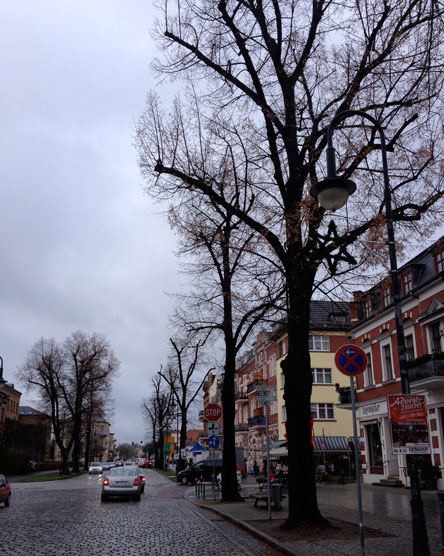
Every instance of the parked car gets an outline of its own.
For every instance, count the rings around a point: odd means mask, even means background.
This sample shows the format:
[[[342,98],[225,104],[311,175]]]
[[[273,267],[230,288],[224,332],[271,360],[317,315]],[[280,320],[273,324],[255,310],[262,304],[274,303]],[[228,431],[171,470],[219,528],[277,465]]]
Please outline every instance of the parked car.
[[[0,474],[0,503],[2,503],[3,502],[6,507],[9,507],[10,503],[11,494],[11,490],[10,485],[6,477],[2,474]]]
[[[89,474],[102,474],[103,472],[103,468],[101,463],[99,462],[91,462],[89,466]]]
[[[176,480],[184,485],[189,484],[193,484],[198,481],[211,481],[213,476],[213,460],[205,460],[188,467],[177,474]],[[214,460],[215,475],[218,475],[222,468],[222,460]]]
[[[111,468],[108,474],[104,479],[102,485],[102,490],[101,499],[103,503],[111,497],[121,497],[132,498],[137,501],[140,501],[140,495],[142,491],[142,485],[144,485],[141,481],[137,467],[124,466]]]
[[[116,466],[117,465],[113,462],[104,462],[102,465],[103,472],[104,471],[109,471],[111,468]]]
[[[144,474],[143,473],[139,473],[139,477],[141,482],[141,493],[144,493],[146,481],[146,478]]]

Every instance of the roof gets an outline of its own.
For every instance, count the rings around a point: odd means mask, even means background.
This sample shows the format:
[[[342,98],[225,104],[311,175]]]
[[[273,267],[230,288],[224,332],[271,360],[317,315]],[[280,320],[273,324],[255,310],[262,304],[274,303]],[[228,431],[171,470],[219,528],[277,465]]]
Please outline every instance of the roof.
[[[41,416],[45,416],[46,417],[47,415],[29,406],[20,406],[19,409],[18,414],[22,416],[27,415]]]
[[[351,302],[344,301],[322,300],[312,300],[310,303],[310,330],[341,330],[346,331],[351,328]],[[286,321],[282,321],[275,326],[272,337],[275,338],[288,330]]]
[[[351,326],[350,306],[350,302],[326,300],[312,300],[310,306],[310,329],[349,330]]]

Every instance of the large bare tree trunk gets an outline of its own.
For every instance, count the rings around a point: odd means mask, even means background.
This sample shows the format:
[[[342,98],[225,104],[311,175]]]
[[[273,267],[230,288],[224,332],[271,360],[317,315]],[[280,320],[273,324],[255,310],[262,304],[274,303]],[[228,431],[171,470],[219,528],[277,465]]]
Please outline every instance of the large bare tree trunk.
[[[284,398],[286,403],[289,471],[289,512],[286,525],[289,529],[306,522],[311,523],[326,523],[321,515],[317,504],[315,474],[310,434],[312,377],[308,345],[310,314],[310,294],[304,292],[311,291],[310,276],[305,276],[308,283],[304,283],[304,274],[298,273],[298,279],[289,281],[288,340],[289,350],[286,358],[281,365],[285,376]]]

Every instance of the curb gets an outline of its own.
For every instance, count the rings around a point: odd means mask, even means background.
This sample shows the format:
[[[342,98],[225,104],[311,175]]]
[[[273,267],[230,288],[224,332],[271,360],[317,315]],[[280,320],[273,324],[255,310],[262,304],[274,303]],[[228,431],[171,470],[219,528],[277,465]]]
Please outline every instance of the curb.
[[[190,499],[187,492],[184,496],[186,500],[194,505],[206,510],[210,511],[241,528],[268,545],[280,551],[287,556],[299,556],[294,552],[285,547],[273,538],[255,528],[246,522],[236,518],[218,509],[200,504],[197,501]]]

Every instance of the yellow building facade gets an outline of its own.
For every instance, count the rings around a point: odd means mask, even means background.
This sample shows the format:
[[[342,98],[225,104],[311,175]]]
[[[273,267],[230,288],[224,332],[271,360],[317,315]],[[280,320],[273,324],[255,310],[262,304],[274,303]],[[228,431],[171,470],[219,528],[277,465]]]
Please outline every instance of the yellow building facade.
[[[342,374],[336,367],[334,363],[334,357],[337,349],[348,342],[348,333],[344,331],[332,331],[314,330],[310,332],[310,337],[317,337],[311,341],[310,357],[313,379],[313,386],[311,399],[313,420],[313,433],[315,437],[331,436],[348,438],[353,436],[352,414],[350,410],[340,407],[336,383],[341,387],[347,387],[351,384],[349,377]],[[280,364],[286,355],[277,360],[277,389],[279,424],[279,439],[284,439],[285,432],[286,410],[283,396],[284,390],[284,377]],[[286,342],[287,335],[283,334],[278,341]]]

